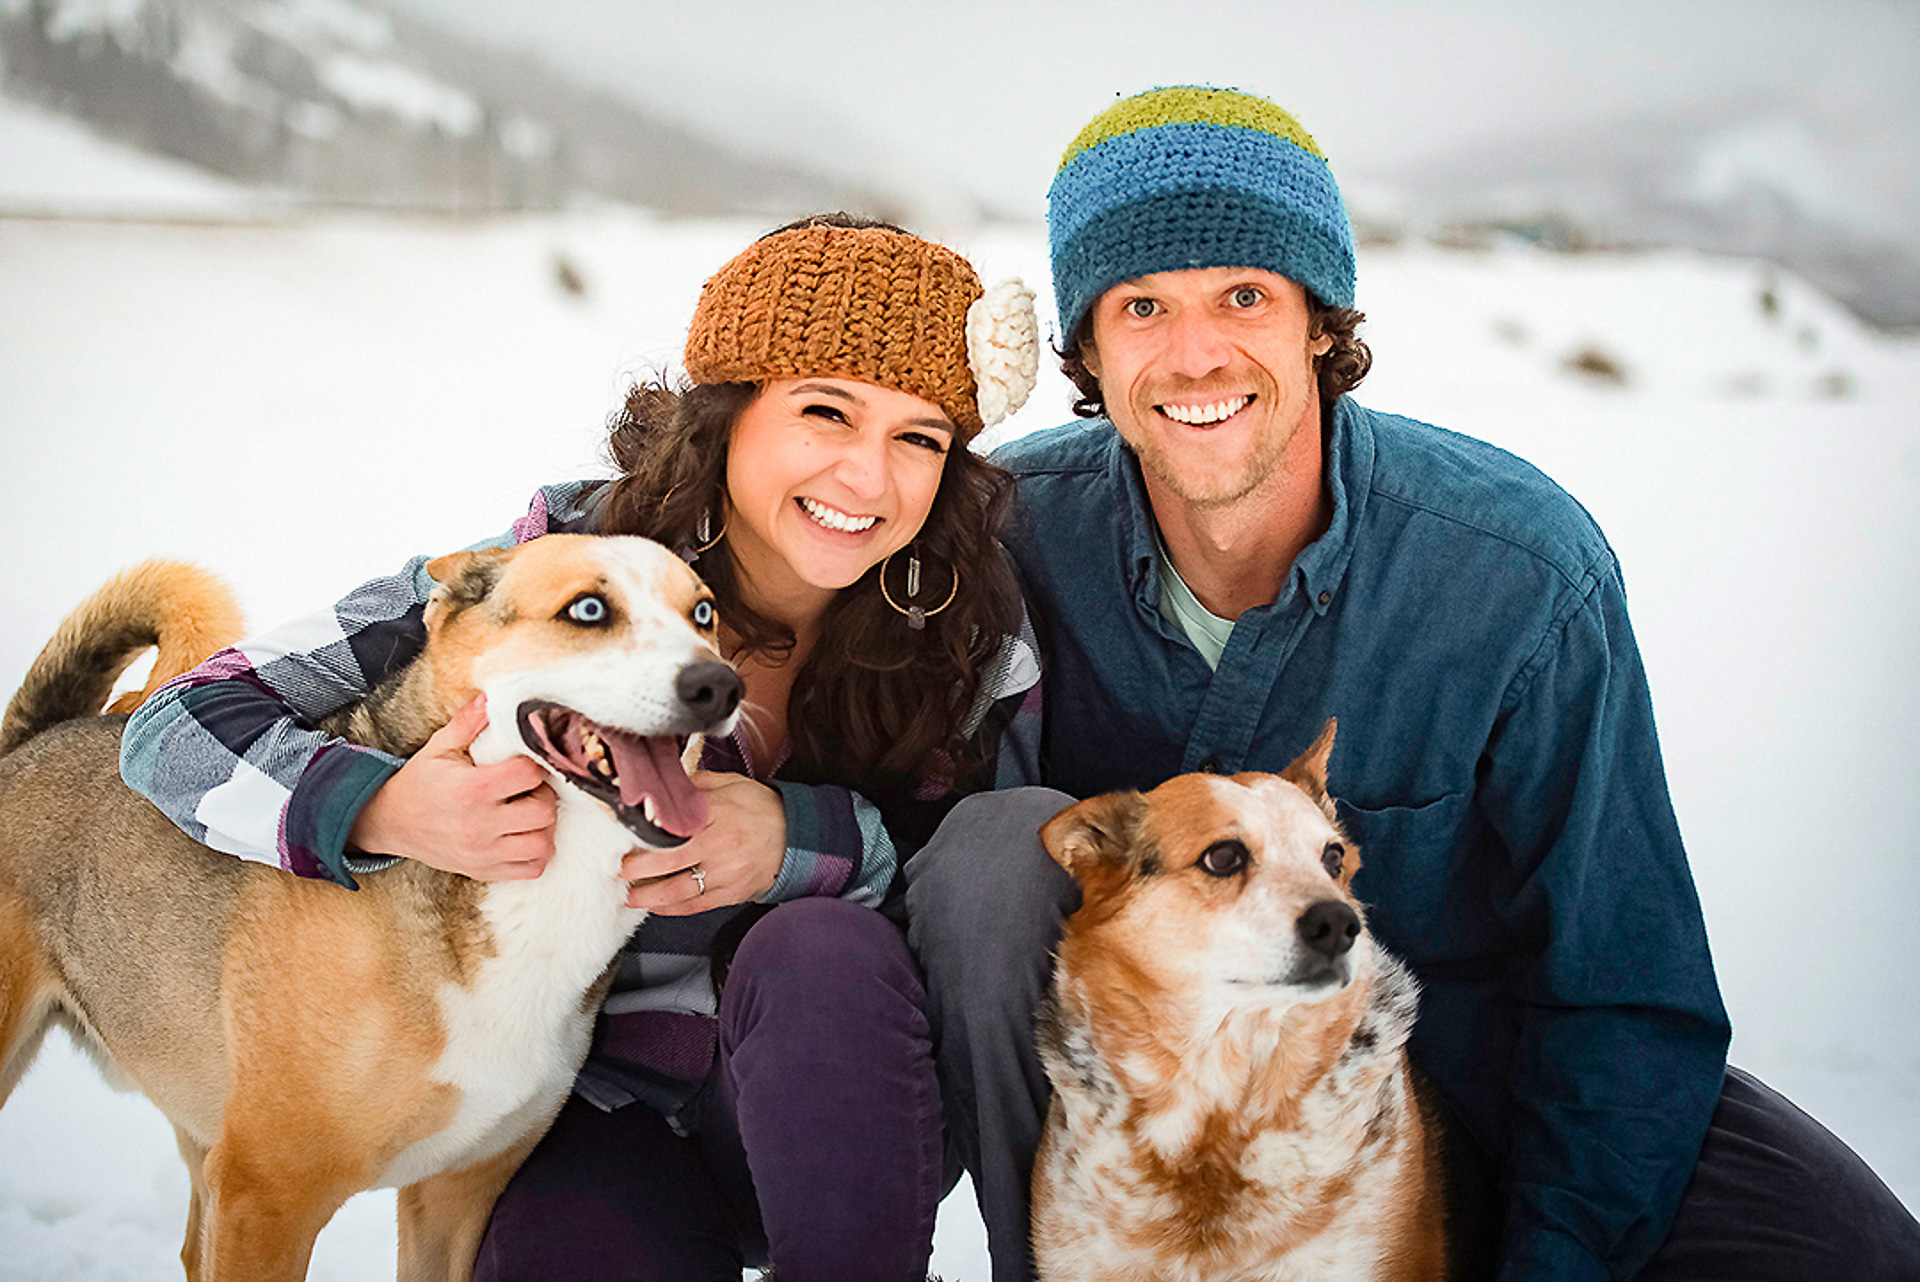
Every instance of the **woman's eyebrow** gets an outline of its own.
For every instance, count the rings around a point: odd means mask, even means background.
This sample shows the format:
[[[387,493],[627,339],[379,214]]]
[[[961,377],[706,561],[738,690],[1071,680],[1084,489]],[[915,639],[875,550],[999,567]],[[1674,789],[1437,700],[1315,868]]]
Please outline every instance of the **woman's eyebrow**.
[[[822,395],[832,397],[863,408],[867,405],[864,399],[848,389],[835,384],[805,382],[794,385],[789,395]],[[904,420],[907,424],[940,430],[951,434],[956,431],[954,424],[944,416],[923,416]]]
[[[849,390],[836,384],[806,382],[797,384],[791,390],[791,394],[824,395],[837,398],[858,405],[864,405],[864,400]]]

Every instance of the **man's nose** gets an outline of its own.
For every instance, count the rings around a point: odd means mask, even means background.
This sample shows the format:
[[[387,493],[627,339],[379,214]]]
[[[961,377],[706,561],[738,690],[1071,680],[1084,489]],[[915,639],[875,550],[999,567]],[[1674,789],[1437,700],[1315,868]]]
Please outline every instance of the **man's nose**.
[[[1168,363],[1171,371],[1192,378],[1200,378],[1225,366],[1231,358],[1231,349],[1216,318],[1201,308],[1183,308],[1173,317],[1168,333]]]

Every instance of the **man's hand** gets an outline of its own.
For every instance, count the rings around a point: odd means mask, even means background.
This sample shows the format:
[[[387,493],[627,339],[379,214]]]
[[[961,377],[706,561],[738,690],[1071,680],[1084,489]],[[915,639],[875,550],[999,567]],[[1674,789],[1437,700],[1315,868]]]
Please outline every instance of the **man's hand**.
[[[777,791],[744,775],[695,770],[690,778],[706,795],[709,806],[709,823],[684,844],[671,850],[635,850],[624,859],[621,875],[633,883],[626,900],[630,906],[669,916],[687,915],[750,900],[770,889],[778,875],[786,848],[785,811]]]
[[[460,709],[362,808],[349,834],[349,846],[368,853],[403,855],[439,869],[486,881],[537,878],[553,856],[557,800],[543,767],[521,754],[494,765],[477,766],[469,754],[470,746],[487,724],[483,696]]]

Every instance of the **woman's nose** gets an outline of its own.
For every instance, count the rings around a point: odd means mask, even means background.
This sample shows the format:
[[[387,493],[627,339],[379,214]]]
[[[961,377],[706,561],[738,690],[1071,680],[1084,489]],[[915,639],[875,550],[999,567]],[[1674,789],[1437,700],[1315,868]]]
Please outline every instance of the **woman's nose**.
[[[846,443],[835,463],[835,476],[852,493],[861,497],[874,497],[884,492],[887,484],[887,443],[884,437],[871,438],[864,436]]]

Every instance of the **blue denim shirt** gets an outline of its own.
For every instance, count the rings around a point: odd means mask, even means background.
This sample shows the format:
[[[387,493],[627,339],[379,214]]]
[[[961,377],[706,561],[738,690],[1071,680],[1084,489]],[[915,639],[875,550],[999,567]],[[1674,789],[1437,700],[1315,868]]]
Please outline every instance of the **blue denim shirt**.
[[[1588,513],[1536,469],[1488,444],[1341,400],[1327,418],[1326,481],[1333,504],[1330,528],[1298,557],[1276,601],[1241,615],[1215,672],[1160,607],[1151,512],[1136,458],[1104,420],[1020,438],[997,456],[1020,480],[1011,544],[1041,632],[1048,691],[1042,762],[1047,782],[1077,796],[1151,786],[1182,771],[1281,770],[1337,716],[1329,785],[1364,862],[1354,884],[1377,938],[1415,967],[1425,990],[1412,1051],[1500,1167],[1507,1199],[1501,1278],[1630,1278],[1659,1245],[1690,1174],[1719,1094],[1730,1030],[1711,966],[1700,909],[1666,787],[1647,687],[1614,554]]]

